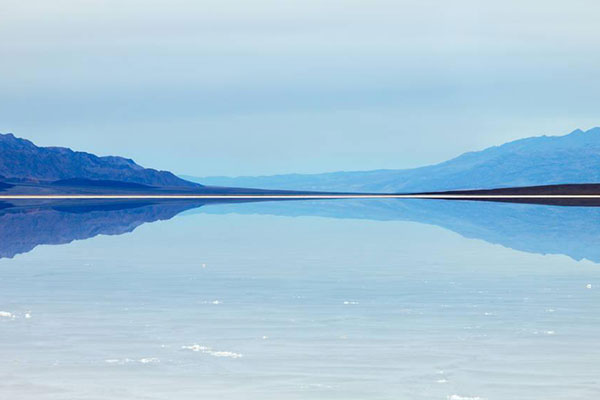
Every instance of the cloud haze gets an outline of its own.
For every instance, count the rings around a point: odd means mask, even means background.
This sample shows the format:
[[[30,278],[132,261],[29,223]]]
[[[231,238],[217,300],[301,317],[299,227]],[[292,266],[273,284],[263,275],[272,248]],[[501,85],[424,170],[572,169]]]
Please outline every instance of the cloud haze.
[[[139,163],[193,175],[230,175],[409,167],[442,160],[462,152],[529,135],[565,133],[574,129],[600,125],[597,108],[599,84],[600,6],[596,1],[263,1],[26,1],[3,1],[0,5],[0,89],[0,131],[27,137],[42,145],[62,145],[103,154],[119,154],[135,158]]]

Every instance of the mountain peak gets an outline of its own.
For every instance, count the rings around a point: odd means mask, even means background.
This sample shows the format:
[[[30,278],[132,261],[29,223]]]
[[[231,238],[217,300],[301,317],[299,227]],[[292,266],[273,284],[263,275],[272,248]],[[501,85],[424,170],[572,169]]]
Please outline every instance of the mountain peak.
[[[584,133],[589,134],[600,134],[600,127],[593,127],[584,132]]]
[[[12,146],[21,147],[35,147],[35,146],[31,141],[24,139],[16,137],[13,133],[0,133],[0,143],[4,146],[8,146],[8,145]]]
[[[561,136],[552,136],[556,138],[567,137],[579,137],[584,136],[588,137],[593,136],[600,134],[600,127],[594,127],[587,130],[577,129],[576,129],[568,134]]]

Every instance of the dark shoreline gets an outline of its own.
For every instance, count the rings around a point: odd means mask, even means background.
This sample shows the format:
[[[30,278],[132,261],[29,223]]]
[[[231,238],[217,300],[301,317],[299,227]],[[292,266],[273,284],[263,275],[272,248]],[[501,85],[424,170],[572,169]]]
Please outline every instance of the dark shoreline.
[[[180,187],[159,187],[115,181],[98,181],[80,179],[56,182],[24,183],[6,182],[0,188],[0,196],[49,196],[49,199],[3,199],[0,208],[10,207],[14,203],[46,204],[57,202],[50,196],[199,196],[224,196],[220,199],[119,199],[86,199],[86,202],[103,203],[134,203],[138,202],[158,204],[173,201],[227,202],[248,201],[280,201],[305,200],[297,196],[343,196],[391,196],[398,196],[400,200],[402,196],[429,198],[433,200],[482,201],[489,202],[515,203],[566,206],[600,207],[600,184],[588,183],[496,188],[490,189],[477,189],[442,191],[391,193],[330,192],[294,190],[275,190],[248,188],[218,187],[203,186],[194,188]],[[236,199],[235,196],[256,196],[252,199]],[[599,196],[597,197],[582,197],[576,198],[559,196]],[[262,196],[282,196],[278,198],[269,198],[261,199]],[[547,196],[549,197],[534,198],[526,196]],[[77,203],[79,199],[72,199],[68,200]],[[285,196],[295,197],[286,200]]]
[[[547,196],[576,195],[587,195],[600,196],[600,184],[590,183],[578,184],[543,185],[535,186],[512,187],[489,189],[465,190],[456,190],[440,192],[422,192],[417,194],[431,195],[430,194],[440,195],[449,194],[447,195],[492,196],[496,195],[501,196],[509,195],[514,196],[543,195]],[[454,198],[440,198],[444,200],[477,201],[515,203],[566,206],[600,207],[600,198],[502,198],[461,199],[452,197]]]

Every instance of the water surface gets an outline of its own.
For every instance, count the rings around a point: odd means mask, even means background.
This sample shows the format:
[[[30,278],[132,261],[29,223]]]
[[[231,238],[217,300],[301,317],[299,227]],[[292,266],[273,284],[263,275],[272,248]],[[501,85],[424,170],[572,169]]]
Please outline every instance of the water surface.
[[[364,204],[300,203],[250,205],[212,205],[169,219],[178,212],[153,211],[152,217],[136,208],[139,219],[126,220],[130,212],[113,219],[107,209],[94,214],[53,209],[47,221],[63,221],[61,246],[43,245],[59,233],[37,236],[37,248],[27,241],[32,233],[11,240],[28,245],[0,260],[0,398],[29,399],[446,399],[592,399],[600,395],[600,365],[599,266],[593,262],[594,252],[574,257],[572,248],[555,244],[551,255],[534,242],[550,243],[547,232],[521,234],[520,250],[510,249],[511,237],[502,245],[490,239],[489,232],[507,232],[488,220],[486,230],[477,226],[472,215],[491,215],[496,209],[487,204],[429,203],[425,206],[378,203],[379,212]],[[496,222],[520,215],[559,215],[555,224],[566,224],[586,212],[588,224],[595,222],[596,210],[500,204],[508,213]],[[383,209],[395,218],[375,218]],[[594,239],[589,230],[580,234],[589,242]],[[412,207],[412,221],[408,221],[406,207]],[[421,210],[421,222],[415,222],[416,209]]]

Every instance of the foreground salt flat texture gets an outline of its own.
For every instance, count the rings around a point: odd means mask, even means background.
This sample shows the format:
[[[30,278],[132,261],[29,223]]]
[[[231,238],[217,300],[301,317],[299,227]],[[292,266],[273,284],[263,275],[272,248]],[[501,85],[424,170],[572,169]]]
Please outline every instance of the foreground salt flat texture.
[[[565,256],[545,256],[519,252],[476,240],[466,239],[442,229],[415,223],[249,215],[189,215],[140,227],[132,233],[113,237],[102,236],[62,246],[40,246],[30,253],[1,261],[0,310],[11,315],[0,319],[0,398],[37,399],[165,399],[169,398],[268,399],[590,399],[600,394],[600,350],[596,344],[600,329],[597,307],[600,296],[599,265],[586,261],[577,262]]]

